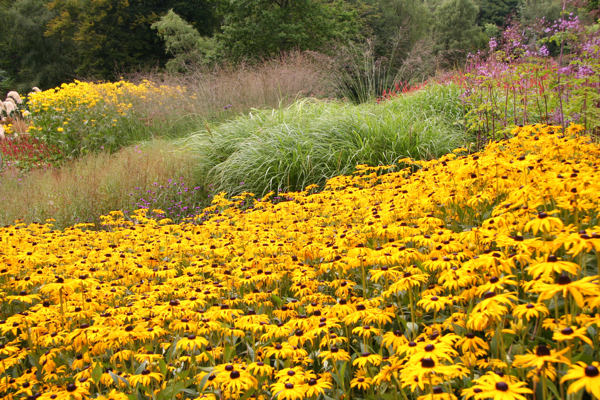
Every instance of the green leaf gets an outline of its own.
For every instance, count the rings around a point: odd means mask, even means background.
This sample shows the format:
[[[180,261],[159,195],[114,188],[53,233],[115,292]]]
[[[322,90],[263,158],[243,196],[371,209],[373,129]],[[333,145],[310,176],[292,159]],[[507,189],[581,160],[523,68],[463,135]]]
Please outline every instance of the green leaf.
[[[118,387],[119,381],[120,381],[127,385],[127,386],[131,386],[127,379],[124,378],[118,375],[117,375],[111,371],[108,371],[109,374],[113,380],[116,386],[117,385]]]
[[[102,375],[104,369],[102,365],[103,364],[98,363],[93,370],[91,376],[92,380],[96,383],[98,383]]]
[[[167,367],[166,362],[162,359],[160,359],[158,363],[161,373],[166,380],[168,370]]]
[[[279,297],[273,294],[272,296],[271,294],[271,301],[278,307],[282,307],[283,303],[283,300]]]

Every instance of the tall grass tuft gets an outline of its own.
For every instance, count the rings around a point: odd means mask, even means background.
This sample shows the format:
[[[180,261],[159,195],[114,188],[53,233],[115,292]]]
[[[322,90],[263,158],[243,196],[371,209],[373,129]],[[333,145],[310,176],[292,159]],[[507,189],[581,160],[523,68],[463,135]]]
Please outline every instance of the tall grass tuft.
[[[247,191],[260,195],[270,191],[298,191],[311,184],[323,185],[328,178],[353,172],[357,164],[390,165],[405,157],[427,159],[439,156],[463,144],[465,137],[457,121],[463,118],[459,97],[460,89],[453,85],[438,85],[427,87],[421,91],[377,104],[371,103],[356,105],[334,101],[321,101],[313,99],[302,99],[289,106],[268,111],[257,110],[222,125],[209,127],[185,139],[185,146],[198,155],[197,172],[215,185],[216,190],[223,190],[232,195]]]
[[[318,54],[296,52],[281,55],[278,59],[268,60],[256,65],[238,65],[234,67],[223,66],[210,70],[200,69],[185,75],[177,75],[159,74],[130,76],[131,81],[139,81],[146,79],[172,87],[185,87],[187,95],[165,105],[165,115],[177,115],[182,119],[190,118],[197,123],[202,121],[217,122],[226,120],[247,112],[254,108],[272,108],[284,104],[288,105],[299,98],[310,96],[317,97],[334,96],[335,87],[332,77],[332,70]]]

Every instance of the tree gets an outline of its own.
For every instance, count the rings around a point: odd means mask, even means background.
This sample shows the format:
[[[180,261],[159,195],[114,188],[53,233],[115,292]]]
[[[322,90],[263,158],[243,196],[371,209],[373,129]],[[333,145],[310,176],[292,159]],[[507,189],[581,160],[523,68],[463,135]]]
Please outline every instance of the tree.
[[[436,9],[434,14],[436,21],[434,32],[436,36],[437,50],[446,54],[449,61],[464,58],[467,54],[485,46],[486,39],[482,32],[481,28],[475,24],[476,18],[479,11],[477,5],[471,0],[444,0]]]
[[[390,47],[395,46],[394,50],[399,52],[398,59],[404,58],[417,41],[425,38],[430,32],[430,28],[431,20],[433,16],[426,3],[422,0],[371,0],[367,3],[374,8],[373,18],[369,19],[369,25],[376,40],[376,51],[378,55],[382,55],[388,56],[391,50]]]
[[[220,47],[225,55],[235,61],[246,59],[258,59],[293,50],[320,50],[332,41],[357,35],[360,31],[361,25],[355,7],[341,0],[328,1],[324,0],[233,0],[227,5],[222,33],[218,36]]]
[[[215,45],[214,40],[202,37],[198,31],[190,24],[185,21],[171,10],[158,21],[154,23],[151,27],[157,30],[159,36],[163,39],[167,53],[170,53],[175,57],[166,63],[167,70],[173,72],[185,72],[192,68],[202,64],[206,64],[214,53],[214,49]]]
[[[22,93],[27,93],[34,86],[45,88],[57,86],[71,77],[74,71],[73,64],[74,43],[68,38],[60,35],[50,36],[45,36],[45,27],[48,22],[56,17],[57,13],[47,8],[45,0],[21,0],[1,5],[0,10],[0,63],[0,69],[4,70],[4,89],[16,90]]]
[[[164,65],[169,58],[164,52],[159,38],[150,26],[170,9],[177,11],[180,7],[184,15],[188,14],[197,19],[193,22],[204,32],[214,32],[217,22],[216,5],[207,0],[179,1],[137,0],[54,0],[48,5],[52,10],[56,10],[59,15],[48,24],[47,35],[59,34],[73,38],[77,45],[78,65],[76,72],[81,75],[104,79],[114,79],[116,70],[129,70],[141,67]],[[204,10],[206,15],[197,11]]]
[[[516,14],[518,10],[519,0],[478,0],[479,11],[476,22],[480,26],[485,26],[485,24],[492,24],[501,27],[505,25],[508,17],[512,14]]]

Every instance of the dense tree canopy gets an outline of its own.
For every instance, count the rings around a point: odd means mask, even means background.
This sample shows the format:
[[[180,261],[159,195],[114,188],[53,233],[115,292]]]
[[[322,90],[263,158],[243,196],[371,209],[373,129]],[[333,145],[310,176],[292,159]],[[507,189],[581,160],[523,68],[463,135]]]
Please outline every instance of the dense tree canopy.
[[[385,59],[390,68],[406,68],[406,62],[412,70],[420,63],[433,63],[433,58],[452,62],[485,47],[490,37],[496,36],[511,18],[526,26],[536,23],[541,17],[551,20],[557,18],[561,9],[561,0],[16,0],[0,0],[0,92],[10,89],[26,91],[33,86],[47,88],[78,78],[113,79],[123,72],[142,69],[167,67],[171,72],[184,72],[199,65],[222,63],[252,62],[293,50],[317,50],[337,57],[340,48],[351,43],[373,43],[373,57]],[[594,0],[587,5],[590,12],[598,3]]]
[[[223,27],[223,32],[220,39],[224,53],[234,60],[265,57],[292,50],[317,50],[334,40],[346,38],[357,35],[360,31],[360,22],[357,17],[357,12],[349,4],[339,0],[332,1],[320,0],[237,0],[231,2],[227,5]]]
[[[435,10],[435,17],[436,23],[434,29],[439,49],[439,51],[446,51],[455,52],[456,56],[462,56],[469,51],[476,51],[479,46],[485,45],[485,38],[480,27],[475,23],[479,8],[472,0],[444,0],[442,4]]]

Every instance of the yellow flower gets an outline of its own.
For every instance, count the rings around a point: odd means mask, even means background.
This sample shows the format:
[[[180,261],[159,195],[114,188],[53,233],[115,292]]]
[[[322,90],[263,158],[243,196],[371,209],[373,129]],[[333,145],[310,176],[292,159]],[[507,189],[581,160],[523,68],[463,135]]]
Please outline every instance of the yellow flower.
[[[582,362],[572,365],[565,376],[561,379],[561,383],[571,380],[577,380],[570,384],[567,393],[572,394],[577,392],[584,388],[596,398],[600,398],[600,373],[599,371],[600,363],[594,361],[590,366]]]

